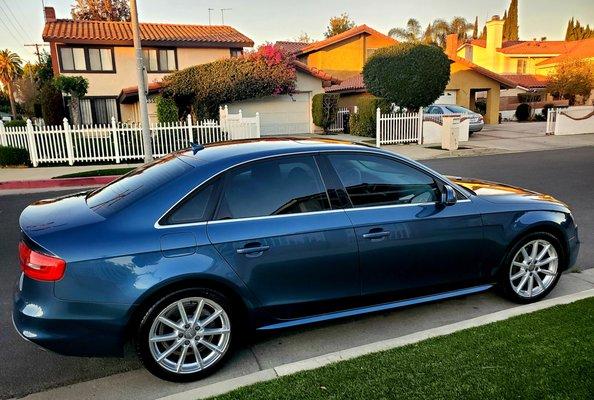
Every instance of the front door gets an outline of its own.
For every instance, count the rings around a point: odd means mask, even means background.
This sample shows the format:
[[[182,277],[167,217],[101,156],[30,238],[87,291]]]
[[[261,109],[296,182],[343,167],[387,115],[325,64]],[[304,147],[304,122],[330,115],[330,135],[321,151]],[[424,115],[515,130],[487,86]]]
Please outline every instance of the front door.
[[[463,285],[481,278],[480,260],[482,244],[482,220],[470,199],[462,198],[454,205],[446,207],[438,203],[439,190],[436,178],[413,165],[388,157],[359,153],[329,154],[328,159],[345,187],[352,204],[347,213],[354,226],[360,252],[362,291],[364,295],[396,293],[404,295],[417,291],[429,292],[442,290],[449,286]]]
[[[207,224],[209,239],[258,299],[266,311],[277,318],[288,318],[320,313],[333,308],[336,300],[360,297],[360,284],[357,242],[350,220],[343,209],[331,209],[328,197],[313,156],[292,156],[254,162],[227,172],[215,220]]]

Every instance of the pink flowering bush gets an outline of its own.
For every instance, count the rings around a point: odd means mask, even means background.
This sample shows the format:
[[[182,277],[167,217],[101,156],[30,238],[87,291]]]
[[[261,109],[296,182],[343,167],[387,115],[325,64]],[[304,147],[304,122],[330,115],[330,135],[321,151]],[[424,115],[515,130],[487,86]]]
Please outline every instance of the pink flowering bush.
[[[287,55],[278,48],[270,44],[266,44],[253,51],[248,52],[240,57],[221,60],[206,64],[194,66],[174,73],[166,77],[164,81],[165,87],[164,96],[174,98],[180,110],[190,111],[198,118],[216,118],[218,114],[218,108],[221,104],[273,95],[289,94],[295,92],[296,73],[291,57]]]

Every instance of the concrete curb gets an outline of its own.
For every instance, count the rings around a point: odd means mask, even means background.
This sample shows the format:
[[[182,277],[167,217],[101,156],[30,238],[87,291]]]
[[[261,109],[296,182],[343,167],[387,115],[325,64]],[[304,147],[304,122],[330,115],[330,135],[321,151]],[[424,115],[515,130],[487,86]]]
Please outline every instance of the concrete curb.
[[[0,182],[0,190],[27,189],[47,188],[66,187],[72,187],[95,186],[107,184],[120,177],[118,176],[98,176],[94,177],[67,178],[55,179],[27,180]]]
[[[201,399],[223,394],[241,387],[271,380],[280,377],[300,372],[315,369],[333,363],[346,360],[377,352],[391,349],[419,342],[424,340],[491,323],[508,319],[512,317],[537,311],[558,305],[567,304],[590,297],[594,297],[594,289],[588,290],[531,304],[519,306],[467,320],[422,331],[396,338],[385,340],[295,362],[282,365],[250,374],[208,385],[187,391],[159,398],[158,400],[190,400]]]

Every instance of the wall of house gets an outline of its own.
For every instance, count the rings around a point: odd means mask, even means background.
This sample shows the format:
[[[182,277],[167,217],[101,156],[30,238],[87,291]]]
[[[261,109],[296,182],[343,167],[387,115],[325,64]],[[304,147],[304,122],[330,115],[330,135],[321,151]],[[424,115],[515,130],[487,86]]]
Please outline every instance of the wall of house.
[[[308,66],[320,69],[338,78],[344,78],[355,75],[361,71],[364,63],[365,49],[365,42],[362,34],[355,37],[327,47],[318,51],[308,54],[306,62]]]
[[[471,95],[474,96],[475,91],[487,91],[487,112],[484,117],[487,124],[494,124],[498,123],[499,113],[499,107],[500,87],[499,83],[477,72],[472,70],[460,63],[455,63],[451,64],[450,80],[445,90],[456,90],[456,103],[461,106],[471,109]]]
[[[123,88],[137,85],[136,65],[136,61],[133,47],[116,46],[114,49],[114,57],[115,73],[88,73],[82,72],[64,73],[64,75],[73,76],[83,76],[89,80],[89,87],[87,96],[117,96]],[[178,69],[182,69],[195,65],[202,64],[230,57],[230,50],[227,48],[177,48]],[[149,83],[159,81],[167,74],[161,73],[147,73]]]

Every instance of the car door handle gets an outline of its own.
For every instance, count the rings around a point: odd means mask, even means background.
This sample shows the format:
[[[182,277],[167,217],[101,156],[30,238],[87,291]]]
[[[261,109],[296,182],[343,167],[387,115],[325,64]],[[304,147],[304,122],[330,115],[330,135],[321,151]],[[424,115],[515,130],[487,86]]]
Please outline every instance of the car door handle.
[[[370,232],[362,235],[363,238],[366,239],[372,240],[377,239],[382,239],[388,237],[389,237],[390,233],[389,231],[380,231],[376,232]]]
[[[237,249],[237,253],[239,254],[250,255],[255,255],[258,253],[260,254],[270,249],[270,246],[266,245],[260,245],[262,246],[246,247],[245,247]]]

